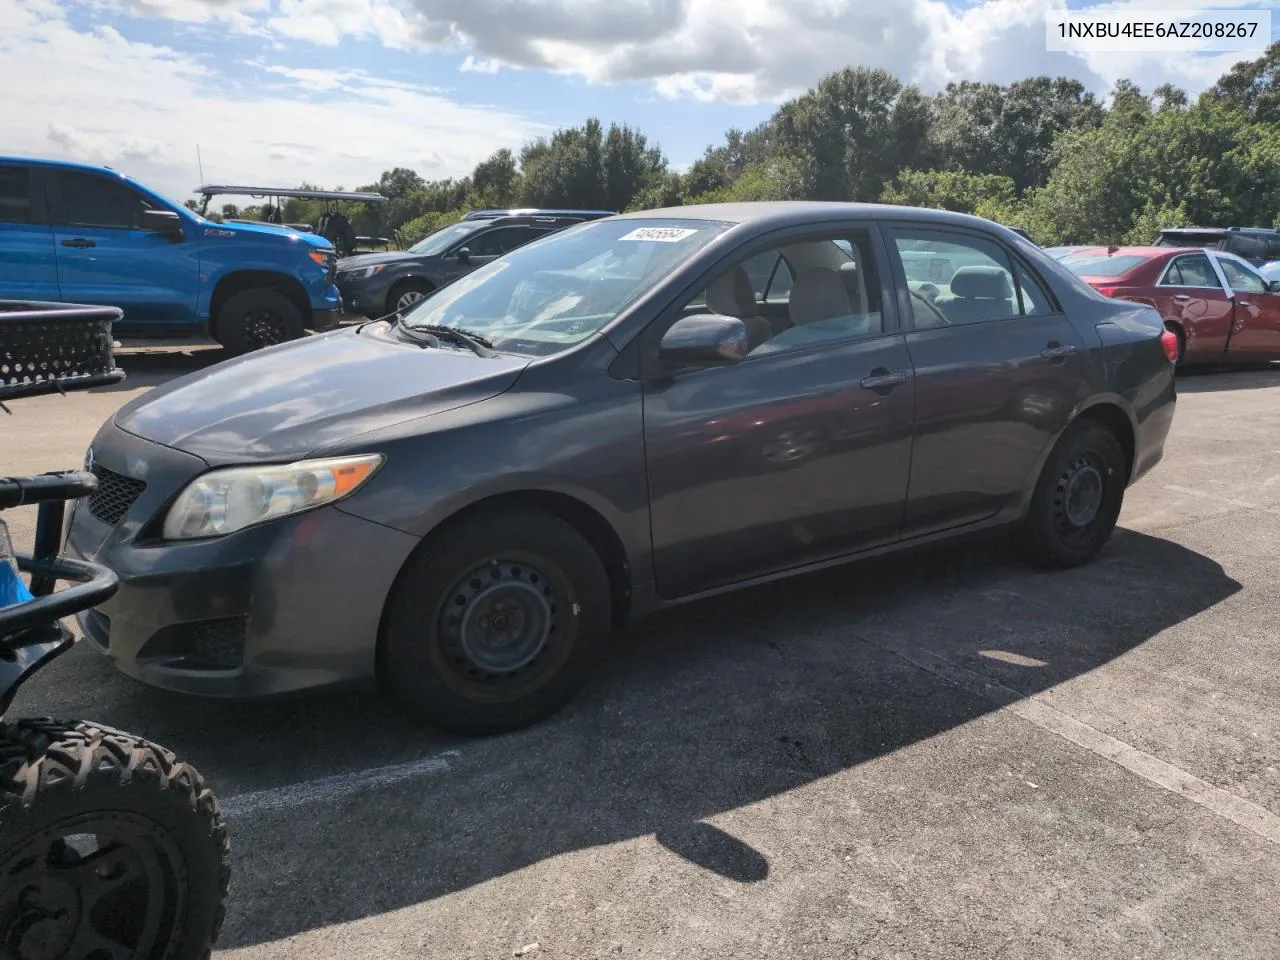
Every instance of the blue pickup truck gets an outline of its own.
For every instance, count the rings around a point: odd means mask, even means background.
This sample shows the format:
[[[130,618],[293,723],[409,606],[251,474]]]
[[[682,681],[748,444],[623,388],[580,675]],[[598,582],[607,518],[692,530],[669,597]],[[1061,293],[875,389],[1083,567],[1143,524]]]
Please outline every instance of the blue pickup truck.
[[[119,307],[124,314],[114,327],[117,336],[213,337],[235,355],[336,326],[341,312],[334,246],[323,237],[269,224],[212,222],[110,169],[65,162],[0,156],[0,299],[98,304]]]

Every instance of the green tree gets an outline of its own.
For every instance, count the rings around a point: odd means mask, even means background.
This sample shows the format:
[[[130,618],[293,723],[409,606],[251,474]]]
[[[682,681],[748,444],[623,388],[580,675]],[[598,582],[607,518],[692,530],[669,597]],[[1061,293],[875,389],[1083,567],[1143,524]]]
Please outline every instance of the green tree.
[[[1225,106],[1233,106],[1244,110],[1254,122],[1273,124],[1280,124],[1280,41],[1270,45],[1261,58],[1244,63],[1238,63],[1211,88],[1204,94],[1204,98],[1215,100]]]
[[[1015,183],[1011,177],[989,174],[974,174],[952,171],[934,171],[902,170],[881,196],[884,203],[949,210],[974,215],[982,204],[1007,206],[1016,199]]]
[[[516,203],[520,185],[519,165],[516,157],[510,148],[502,148],[477,165],[472,173],[471,182],[478,202],[476,206],[489,207],[509,207]]]

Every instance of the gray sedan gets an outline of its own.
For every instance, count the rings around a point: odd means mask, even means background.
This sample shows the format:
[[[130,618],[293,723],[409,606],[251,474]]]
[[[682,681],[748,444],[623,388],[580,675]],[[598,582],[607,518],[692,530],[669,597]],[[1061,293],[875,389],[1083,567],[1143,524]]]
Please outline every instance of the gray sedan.
[[[118,572],[120,592],[80,621],[85,634],[131,677],[197,695],[247,696],[379,678],[411,711],[458,732],[514,729],[554,713],[578,690],[620,626],[659,608],[858,558],[998,526],[1014,526],[1031,561],[1062,568],[1090,561],[1110,538],[1127,487],[1159,462],[1176,406],[1172,358],[1161,318],[1148,306],[1102,297],[1025,238],[986,220],[939,211],[856,204],[771,203],[697,206],[626,214],[572,227],[493,260],[392,320],[375,321],[261,351],[164,385],[126,404],[95,436],[89,458],[101,486],[74,514],[68,546]]]

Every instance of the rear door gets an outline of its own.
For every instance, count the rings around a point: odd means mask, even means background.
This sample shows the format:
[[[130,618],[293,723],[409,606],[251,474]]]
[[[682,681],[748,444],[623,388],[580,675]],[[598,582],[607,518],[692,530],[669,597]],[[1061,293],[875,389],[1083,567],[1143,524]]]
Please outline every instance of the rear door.
[[[1197,252],[1174,257],[1157,280],[1152,297],[1154,304],[1164,320],[1181,331],[1184,345],[1184,360],[1189,362],[1213,360],[1225,352],[1232,333],[1234,306],[1231,295],[1206,253]]]
[[[26,164],[0,164],[0,299],[58,301],[60,297],[53,232],[48,220],[44,195],[37,169]]]
[[[909,487],[902,537],[907,539],[993,517],[1027,486],[1046,447],[1065,426],[1080,394],[1088,345],[1028,265],[994,237],[976,231],[892,222],[885,225],[904,314],[911,326],[905,337],[916,377],[916,403]]]
[[[185,236],[181,243],[142,227],[142,211],[160,206],[122,180],[91,171],[56,170],[52,200],[54,231],[61,291],[63,301],[116,306],[123,310],[125,324],[142,326],[189,322],[195,313],[199,281],[198,244],[194,232],[184,219]]]
[[[1280,296],[1269,292],[1267,283],[1257,271],[1245,262],[1227,255],[1215,254],[1213,258],[1234,298],[1234,322],[1227,355],[1244,359],[1267,359],[1280,357]]]

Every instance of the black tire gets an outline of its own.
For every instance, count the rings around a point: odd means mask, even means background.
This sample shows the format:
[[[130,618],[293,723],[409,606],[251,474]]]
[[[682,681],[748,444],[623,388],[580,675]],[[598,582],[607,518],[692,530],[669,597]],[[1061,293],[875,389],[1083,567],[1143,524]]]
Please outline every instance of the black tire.
[[[605,649],[612,623],[610,584],[600,560],[587,540],[568,522],[542,511],[513,509],[465,520],[440,532],[410,560],[391,599],[385,643],[386,678],[397,699],[420,718],[452,732],[468,736],[492,734],[528,726],[555,714],[577,694]]]
[[[164,748],[119,731],[89,723],[48,720],[21,720],[0,725],[0,957],[70,957],[127,956],[140,959],[207,960],[221,930],[230,878],[229,842],[216,799],[196,770]]]
[[[223,304],[217,318],[215,331],[218,341],[234,356],[302,337],[305,333],[302,316],[297,306],[279,291],[268,288],[256,288],[235,293]]]
[[[390,314],[409,307],[415,305],[417,301],[425,297],[434,291],[433,285],[427,281],[419,279],[406,279],[395,284],[388,294],[385,306],[385,313]],[[402,305],[401,300],[407,301]]]
[[[1106,426],[1091,420],[1079,420],[1063,434],[1041,473],[1024,526],[1024,547],[1030,560],[1047,568],[1063,568],[1081,565],[1096,556],[1112,534],[1120,513],[1127,481],[1125,455],[1119,440]]]

